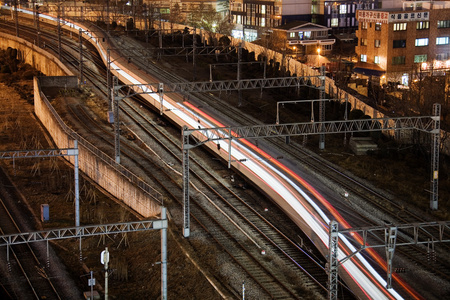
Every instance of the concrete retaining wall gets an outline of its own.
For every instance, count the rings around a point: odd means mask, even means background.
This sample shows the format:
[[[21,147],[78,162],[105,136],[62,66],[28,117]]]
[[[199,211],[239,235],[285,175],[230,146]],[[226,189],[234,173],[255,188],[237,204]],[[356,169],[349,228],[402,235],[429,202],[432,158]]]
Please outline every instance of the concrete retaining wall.
[[[80,170],[100,186],[117,198],[120,199],[127,205],[145,217],[152,217],[160,214],[160,207],[162,200],[161,195],[155,190],[121,165],[116,164],[114,160],[109,157],[65,125],[40,89],[43,87],[57,87],[66,86],[68,89],[77,87],[78,81],[76,77],[40,77],[34,79],[34,94],[35,112],[50,134],[55,142],[58,148],[74,148],[74,140],[78,140],[79,156],[79,166]],[[73,165],[75,157],[66,157]]]
[[[3,33],[0,32],[0,48],[5,50],[9,47],[14,48],[18,50],[18,58],[23,61],[29,64],[36,69],[40,71],[44,74],[50,76],[61,76],[74,75],[71,71],[55,57],[44,50],[38,47],[33,44],[15,36]]]

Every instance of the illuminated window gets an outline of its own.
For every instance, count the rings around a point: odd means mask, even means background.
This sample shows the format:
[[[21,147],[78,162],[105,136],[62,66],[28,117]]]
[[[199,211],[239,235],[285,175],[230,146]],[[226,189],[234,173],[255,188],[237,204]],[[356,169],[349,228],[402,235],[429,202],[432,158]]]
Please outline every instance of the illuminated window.
[[[429,21],[419,21],[418,23],[417,21],[416,28],[418,30],[429,29]]]
[[[383,24],[379,23],[375,23],[375,29],[376,31],[380,31],[381,29],[381,25]]]
[[[393,57],[392,60],[392,64],[394,65],[398,65],[405,64],[405,56],[396,56],[398,57]]]
[[[362,22],[360,23],[361,25],[361,29],[365,29],[366,31],[367,27],[367,22]]]
[[[393,26],[393,31],[402,31],[406,30],[407,24],[408,23],[394,23]]]
[[[375,56],[374,59],[374,63],[376,64],[380,64],[380,57],[379,56]]]
[[[415,44],[415,46],[421,47],[422,46],[428,46],[428,38],[418,38],[420,39],[416,39]]]
[[[290,32],[289,35],[290,38],[295,38],[295,32]]]
[[[363,38],[361,38],[360,43],[361,46],[367,46],[367,39]]]
[[[437,28],[449,28],[450,26],[450,20],[439,20],[441,21],[437,21]]]
[[[331,21],[331,27],[338,27],[339,19],[337,18],[332,18]]]
[[[393,43],[393,48],[405,48],[406,46],[406,40],[394,40]]]
[[[379,40],[375,40],[374,43],[375,48],[380,48],[381,44],[381,41]]]
[[[367,62],[367,55],[363,54],[361,54],[360,61],[363,62]]]
[[[261,14],[265,14],[266,12],[266,5],[261,5]]]
[[[265,18],[261,18],[260,21],[260,25],[261,27],[265,27],[266,23],[265,25]]]
[[[339,10],[340,14],[346,14],[347,12],[347,6],[346,4],[342,4],[339,6]]]
[[[436,45],[445,45],[449,44],[449,37],[437,37],[436,40]]]
[[[427,54],[422,54],[424,55],[415,55],[414,58],[414,63],[419,63],[426,62],[427,60]]]

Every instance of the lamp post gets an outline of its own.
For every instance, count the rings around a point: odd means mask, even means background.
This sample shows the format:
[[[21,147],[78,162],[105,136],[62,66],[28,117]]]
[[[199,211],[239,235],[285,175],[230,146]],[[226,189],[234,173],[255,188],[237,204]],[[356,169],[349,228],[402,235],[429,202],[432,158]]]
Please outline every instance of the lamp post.
[[[320,51],[321,53],[320,45],[317,49],[318,57],[318,67],[320,67]]]

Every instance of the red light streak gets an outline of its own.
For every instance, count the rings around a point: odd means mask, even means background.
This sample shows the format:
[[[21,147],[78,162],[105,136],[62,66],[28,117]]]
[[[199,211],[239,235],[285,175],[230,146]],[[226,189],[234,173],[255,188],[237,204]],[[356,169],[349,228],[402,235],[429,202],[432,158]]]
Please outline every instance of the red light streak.
[[[278,161],[273,159],[270,155],[245,139],[241,139],[241,142],[264,158],[272,161],[274,165],[288,174],[297,181],[318,199],[340,224],[347,229],[352,227],[331,204],[314,188],[302,178],[294,172]],[[374,284],[375,284],[391,299],[395,299],[373,276],[370,272],[355,259],[351,258],[354,263],[368,276]],[[401,278],[397,274],[393,274],[393,279],[406,291],[415,299],[424,299],[414,290]],[[383,258],[371,248],[367,248],[366,250],[381,267],[385,271],[387,271],[387,264]],[[187,102],[183,104],[194,110],[212,123],[217,125],[219,127],[227,127]],[[359,234],[355,234],[354,237],[360,244],[363,244],[363,239]],[[311,212],[311,210],[303,205],[308,212],[317,219],[317,216]],[[370,297],[365,292],[356,280],[354,281],[366,295],[369,299]],[[349,255],[347,248],[341,245],[341,249]],[[354,279],[352,275],[347,270],[347,274]]]

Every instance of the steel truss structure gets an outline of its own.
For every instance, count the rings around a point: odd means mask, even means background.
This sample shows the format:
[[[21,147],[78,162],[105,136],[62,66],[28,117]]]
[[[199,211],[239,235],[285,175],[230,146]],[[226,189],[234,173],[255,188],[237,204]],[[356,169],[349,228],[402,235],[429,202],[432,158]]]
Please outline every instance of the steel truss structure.
[[[184,56],[203,55],[209,55],[213,56],[224,55],[229,55],[237,51],[238,47],[234,46],[205,46],[199,47],[190,46],[186,47],[162,47],[154,49],[153,48],[152,52],[158,51],[158,56]]]
[[[78,146],[78,141],[74,139],[74,148],[61,149],[39,150],[26,150],[4,151],[0,152],[0,159],[13,159],[13,168],[15,168],[15,159],[20,158],[34,158],[53,157],[70,156],[74,156],[74,176],[75,206],[75,226],[80,226],[79,201],[79,176],[78,153],[79,155]]]
[[[7,259],[9,263],[9,247],[15,245],[36,242],[47,242],[47,248],[49,241],[53,240],[75,238],[83,238],[108,234],[122,234],[134,232],[140,232],[150,230],[161,230],[161,299],[167,300],[167,238],[168,220],[166,216],[166,207],[161,207],[161,219],[155,220],[136,221],[130,222],[83,226],[55,229],[32,232],[11,234],[7,235],[0,235],[0,246],[7,246]]]
[[[389,118],[383,118],[352,120],[347,120],[316,122],[283,124],[256,125],[248,126],[236,126],[212,128],[205,128],[191,129],[185,126],[182,130],[183,188],[183,205],[184,212],[183,233],[186,238],[190,235],[189,200],[189,150],[207,143],[222,140],[228,140],[228,166],[231,167],[231,147],[233,140],[259,138],[266,138],[294,136],[303,136],[321,134],[326,134],[379,131],[414,129],[433,134],[433,140],[431,152],[432,160],[436,162],[432,167],[433,179],[431,183],[432,193],[430,199],[430,205],[431,209],[437,209],[438,199],[439,148],[440,142],[440,104],[434,104],[433,109],[434,114],[438,115],[429,116]],[[195,134],[195,138],[191,141],[190,137]]]
[[[115,140],[115,161],[120,164],[120,142],[119,103],[122,99],[144,94],[159,94],[160,106],[160,114],[164,115],[164,93],[182,93],[203,92],[241,90],[271,88],[294,87],[298,88],[304,86],[315,88],[323,81],[322,76],[286,77],[272,78],[250,79],[204,82],[161,83],[132,84],[126,85],[118,85],[118,78],[114,76],[112,80],[112,86],[109,93],[110,101],[114,116]],[[108,72],[107,79],[110,75],[110,53],[108,49]]]
[[[450,221],[446,221],[422,223],[404,224],[394,226],[389,225],[374,227],[368,227],[340,229],[337,221],[331,221],[329,227],[329,257],[328,261],[329,281],[329,300],[337,300],[338,284],[338,266],[362,251],[369,248],[376,248],[385,247],[386,252],[387,270],[387,283],[386,288],[392,288],[392,264],[395,248],[399,246],[427,244],[439,242],[450,242],[450,238],[445,238],[444,233],[450,232]],[[351,253],[339,261],[338,258],[338,249],[339,235],[344,236],[355,244],[357,250]],[[401,233],[408,237],[409,241],[401,243],[397,242],[397,236]],[[355,239],[355,234],[361,238],[361,240]],[[379,238],[384,235],[384,240]],[[434,231],[437,235],[433,234]]]

